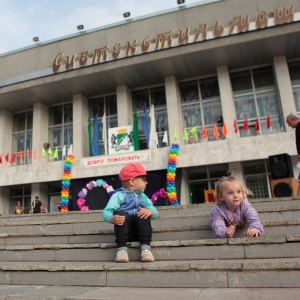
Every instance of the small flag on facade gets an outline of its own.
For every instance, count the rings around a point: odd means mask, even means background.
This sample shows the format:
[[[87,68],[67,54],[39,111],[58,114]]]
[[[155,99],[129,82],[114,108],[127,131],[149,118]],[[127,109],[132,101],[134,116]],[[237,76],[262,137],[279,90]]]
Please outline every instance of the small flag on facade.
[[[202,133],[203,139],[207,139],[208,138],[208,134],[206,126],[204,126],[201,133]]]
[[[234,120],[234,124],[233,125],[235,134],[236,133],[238,132],[238,127],[237,122],[238,121]]]
[[[213,129],[213,134],[216,139],[218,139],[220,135],[217,127],[215,123]]]
[[[267,128],[270,129],[271,133],[272,131],[271,120],[269,115],[268,114],[266,121]]]
[[[225,137],[228,133],[227,126],[225,122],[224,121],[222,128],[222,132]]]

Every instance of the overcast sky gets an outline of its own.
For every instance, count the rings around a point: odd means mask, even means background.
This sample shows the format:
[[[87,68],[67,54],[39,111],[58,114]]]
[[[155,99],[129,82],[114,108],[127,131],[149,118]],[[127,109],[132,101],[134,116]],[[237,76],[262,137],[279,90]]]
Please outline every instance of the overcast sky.
[[[33,44],[32,38],[38,36],[41,42],[57,38],[77,32],[77,25],[83,24],[86,30],[122,21],[124,20],[123,15],[124,12],[130,11],[132,18],[138,17],[160,11],[178,7],[177,0],[0,0],[0,9],[1,13],[0,24],[0,54],[19,49]],[[206,2],[205,0],[185,0],[185,5],[197,3]]]

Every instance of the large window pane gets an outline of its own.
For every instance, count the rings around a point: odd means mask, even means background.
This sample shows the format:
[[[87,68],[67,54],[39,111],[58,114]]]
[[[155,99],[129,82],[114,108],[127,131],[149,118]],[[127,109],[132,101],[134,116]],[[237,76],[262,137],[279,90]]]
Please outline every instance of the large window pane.
[[[220,95],[217,76],[208,78],[201,79],[197,81],[185,82],[180,84],[181,100],[181,106],[183,118],[183,122],[186,133],[185,134],[185,141],[187,144],[201,141],[202,137],[201,133],[205,125],[208,133],[208,140],[216,140],[216,136],[214,138],[212,129],[215,124],[220,128],[223,124],[223,116]],[[221,139],[225,137],[223,136],[218,138]]]
[[[300,118],[300,61],[295,61],[297,62],[292,62],[288,64],[291,81],[293,92],[294,99],[297,112],[297,114]]]
[[[13,123],[12,146],[12,153],[11,158],[15,156],[15,164],[18,165],[23,164],[27,164],[31,163],[32,159],[32,123],[33,117],[32,110],[28,112],[21,113],[13,115]]]
[[[199,103],[194,104],[186,105],[182,106],[183,120],[185,129],[186,128],[191,128],[195,126],[200,126],[202,125],[201,118],[201,112],[200,108]]]
[[[63,159],[62,155],[62,151],[64,147],[68,150],[68,149],[73,142],[73,108],[71,103],[69,104],[65,104],[52,107],[49,108],[49,132],[48,134],[50,147],[53,154],[57,147],[58,154],[58,160]],[[47,149],[46,150],[47,153]]]
[[[238,122],[238,126],[240,130],[240,136],[243,137],[260,134],[268,134],[281,131],[281,129],[278,123],[280,115],[279,102],[276,89],[274,82],[274,77],[272,68],[270,66],[266,67],[252,69],[245,71],[233,73],[230,75],[232,84],[234,91],[234,101],[236,114],[236,118]],[[266,119],[269,115],[273,131],[267,128],[266,123]],[[249,130],[242,131],[244,123],[245,117],[249,124]],[[260,130],[255,130],[255,123],[257,119],[260,124]]]
[[[273,72],[270,66],[265,68],[254,69],[253,72],[253,76],[254,84],[256,92],[257,92],[269,89],[274,89],[275,85],[274,81]]]
[[[257,100],[259,111],[259,113],[261,117],[271,115],[279,115],[279,108],[277,98],[277,96],[275,92],[264,92],[266,93],[262,93],[257,96]]]
[[[94,118],[98,115],[99,132],[98,141],[99,145],[100,155],[105,155],[104,142],[102,136],[103,129],[103,125],[102,120],[105,111],[106,114],[106,138],[108,138],[108,129],[118,127],[117,112],[117,99],[115,94],[111,95],[103,96],[94,98],[89,99],[89,116],[91,120],[92,132],[93,130]],[[108,148],[107,151],[108,153]],[[91,155],[91,150],[90,153]]]
[[[244,94],[249,93],[253,91],[250,73],[248,72],[239,72],[232,74],[231,79],[231,80],[233,92],[235,94]]]
[[[237,120],[244,120],[244,118],[256,118],[257,114],[255,105],[255,101],[253,97],[253,96],[248,95],[250,96],[246,96],[236,97],[235,100],[235,105]]]
[[[149,88],[132,92],[133,109],[137,111],[140,148],[141,149],[147,149],[146,137],[144,132],[142,119],[144,114],[144,106],[146,106],[146,111],[148,122],[148,129],[150,132],[150,127],[151,121],[149,117],[150,111],[151,106],[154,105],[155,125],[158,138],[158,147],[164,147],[167,145],[163,141],[164,132],[168,131],[168,119],[166,103],[166,96],[164,87],[155,87],[153,88]]]

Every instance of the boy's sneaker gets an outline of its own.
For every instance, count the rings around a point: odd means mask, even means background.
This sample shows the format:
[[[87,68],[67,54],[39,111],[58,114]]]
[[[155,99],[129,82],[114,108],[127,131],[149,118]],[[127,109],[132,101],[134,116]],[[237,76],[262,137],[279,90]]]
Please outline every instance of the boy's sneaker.
[[[120,263],[125,263],[129,262],[129,259],[128,254],[126,250],[121,250],[117,251],[115,259],[115,262]]]
[[[155,259],[151,251],[147,249],[146,249],[142,251],[141,254],[141,261],[144,262],[154,262],[155,260]]]

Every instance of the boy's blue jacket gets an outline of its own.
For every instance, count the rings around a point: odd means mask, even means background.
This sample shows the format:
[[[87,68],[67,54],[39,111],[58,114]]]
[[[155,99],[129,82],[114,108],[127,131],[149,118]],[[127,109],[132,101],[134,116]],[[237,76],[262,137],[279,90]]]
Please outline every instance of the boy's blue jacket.
[[[140,207],[144,208],[149,209],[153,212],[152,219],[156,219],[158,216],[158,212],[151,201],[144,193],[140,192],[132,192],[122,187],[115,192],[111,197],[108,203],[102,212],[102,216],[105,221],[110,223],[110,218],[114,215],[118,214],[118,212],[128,212],[129,216],[133,216],[137,215],[139,208]]]

